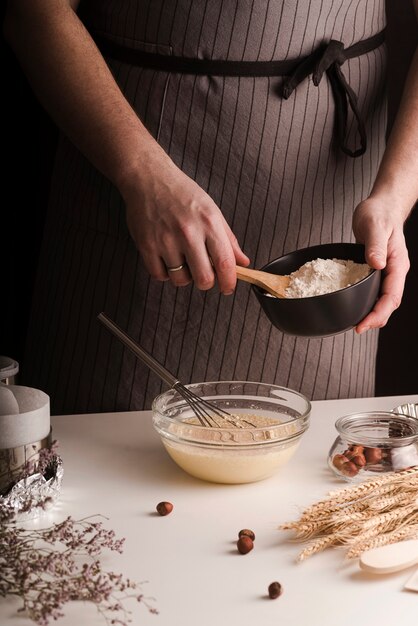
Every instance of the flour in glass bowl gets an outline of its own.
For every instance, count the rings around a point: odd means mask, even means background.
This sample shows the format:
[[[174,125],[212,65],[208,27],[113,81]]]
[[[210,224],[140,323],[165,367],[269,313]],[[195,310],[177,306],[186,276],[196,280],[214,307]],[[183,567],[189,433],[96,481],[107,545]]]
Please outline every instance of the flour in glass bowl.
[[[297,270],[290,274],[290,280],[288,288],[286,290],[286,297],[291,298],[299,298],[310,297],[330,293],[345,288],[358,282],[370,274],[372,270],[367,263],[361,264],[350,260],[328,259],[322,259],[318,259],[307,262]]]

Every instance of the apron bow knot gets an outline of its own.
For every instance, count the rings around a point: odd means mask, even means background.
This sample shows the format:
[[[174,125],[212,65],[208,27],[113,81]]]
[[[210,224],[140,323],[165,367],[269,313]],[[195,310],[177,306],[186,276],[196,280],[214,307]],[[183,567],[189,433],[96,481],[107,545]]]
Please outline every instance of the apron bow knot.
[[[329,70],[333,64],[341,65],[345,62],[346,58],[344,54],[344,46],[342,42],[335,40],[330,40],[323,51],[319,59],[316,63],[313,73],[313,82],[315,86],[318,86],[322,78],[323,74]]]
[[[367,146],[367,139],[364,121],[361,116],[356,95],[346,80],[340,66],[347,60],[343,43],[336,40],[330,40],[327,44],[319,47],[306,57],[283,82],[282,93],[284,99],[288,99],[298,85],[312,73],[313,82],[315,86],[319,85],[325,72],[327,75],[332,89],[335,102],[335,127],[340,146],[343,152],[352,157],[356,157],[365,153]],[[356,150],[351,150],[346,143],[348,108],[349,106],[357,122],[357,130],[360,137],[360,147]]]

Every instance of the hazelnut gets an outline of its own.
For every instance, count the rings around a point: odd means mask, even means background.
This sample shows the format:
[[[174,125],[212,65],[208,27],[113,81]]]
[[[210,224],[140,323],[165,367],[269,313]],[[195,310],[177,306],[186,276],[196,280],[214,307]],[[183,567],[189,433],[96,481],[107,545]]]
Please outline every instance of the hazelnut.
[[[344,451],[344,455],[346,456],[348,460],[352,460],[355,456],[362,454],[364,449],[363,446],[362,446],[351,444],[348,449]]]
[[[279,582],[275,581],[270,584],[268,588],[268,592],[269,598],[274,599],[278,598],[282,593],[283,591],[281,584]]]
[[[368,447],[364,448],[364,453],[365,459],[368,464],[374,464],[380,462],[382,459],[382,449],[374,447]]]
[[[349,446],[349,450],[355,454],[353,455],[361,454],[363,453],[364,447],[360,445],[356,445],[352,444]]]
[[[358,454],[352,458],[351,461],[359,468],[364,467],[366,464],[366,460],[364,454]]]
[[[342,454],[337,454],[333,456],[332,462],[335,467],[340,470],[342,468],[343,464],[347,463],[348,460],[346,456]]]
[[[173,509],[173,504],[170,502],[164,501],[157,504],[156,509],[160,516],[165,516],[171,513]]]
[[[237,547],[238,551],[242,554],[246,554],[252,550],[254,546],[253,541],[249,536],[243,535],[238,539],[237,543]]]
[[[341,473],[342,473],[347,476],[351,477],[355,476],[358,472],[359,470],[357,466],[352,462],[348,461],[342,465],[340,469]]]
[[[239,531],[238,536],[239,538],[243,536],[248,536],[253,542],[255,539],[255,534],[252,530],[248,529],[243,529]]]

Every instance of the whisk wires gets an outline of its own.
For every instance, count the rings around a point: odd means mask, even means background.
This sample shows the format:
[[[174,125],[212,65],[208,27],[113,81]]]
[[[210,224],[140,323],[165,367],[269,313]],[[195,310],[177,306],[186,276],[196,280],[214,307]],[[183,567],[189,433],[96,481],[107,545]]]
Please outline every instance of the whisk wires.
[[[177,382],[173,387],[184,399],[190,407],[202,426],[224,428],[226,423],[236,428],[254,427],[255,425],[241,416],[234,415],[201,397],[196,395],[181,383]]]
[[[220,428],[225,427],[225,422],[231,426],[238,428],[245,428],[246,426],[255,427],[252,423],[240,416],[233,415],[217,406],[198,396],[192,392],[177,379],[151,355],[138,344],[124,331],[103,312],[98,315],[99,321],[117,338],[153,371],[161,379],[167,383],[183,397],[190,407],[199,421],[201,425]]]

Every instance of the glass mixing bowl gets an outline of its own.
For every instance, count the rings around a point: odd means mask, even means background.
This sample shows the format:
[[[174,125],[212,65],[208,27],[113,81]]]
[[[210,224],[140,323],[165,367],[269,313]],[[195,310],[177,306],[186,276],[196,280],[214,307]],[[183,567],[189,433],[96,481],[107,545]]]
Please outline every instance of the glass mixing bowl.
[[[336,475],[348,481],[361,481],[376,475],[376,473],[399,471],[418,464],[418,419],[410,416],[398,414],[393,412],[376,411],[351,414],[338,419],[335,425],[339,434],[331,448],[328,457],[328,465]]]
[[[207,481],[221,483],[247,483],[261,480],[270,476],[290,459],[296,450],[303,434],[308,428],[311,409],[311,404],[303,395],[290,389],[264,383],[233,381],[208,382],[186,385],[190,391],[234,415],[252,424],[241,428],[233,427],[226,422],[220,427],[209,427],[200,425],[190,407],[176,390],[171,389],[155,398],[152,408],[153,414],[153,424],[171,458],[185,471],[193,476]]]

